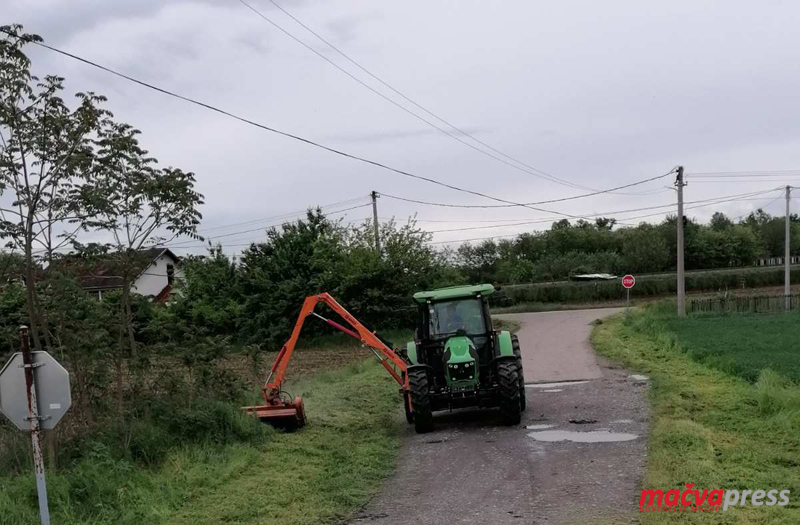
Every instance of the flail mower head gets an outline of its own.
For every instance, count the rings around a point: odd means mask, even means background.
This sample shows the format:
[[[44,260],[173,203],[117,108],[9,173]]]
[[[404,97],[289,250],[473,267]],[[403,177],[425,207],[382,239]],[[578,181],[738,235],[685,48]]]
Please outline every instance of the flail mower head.
[[[267,404],[263,405],[242,407],[246,412],[255,415],[261,422],[269,424],[277,428],[289,430],[293,430],[301,428],[306,425],[306,418],[303,400],[299,396],[290,401],[281,400],[279,396],[276,396],[271,399],[267,399]]]

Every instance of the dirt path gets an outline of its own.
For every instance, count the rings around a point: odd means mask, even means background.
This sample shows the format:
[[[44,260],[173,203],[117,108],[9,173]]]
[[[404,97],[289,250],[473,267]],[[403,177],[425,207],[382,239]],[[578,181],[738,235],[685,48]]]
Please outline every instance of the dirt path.
[[[618,309],[507,315],[523,325],[519,333],[523,351],[526,380],[540,383],[526,386],[528,408],[519,427],[498,427],[494,411],[473,411],[436,415],[434,432],[417,436],[409,426],[404,452],[396,475],[386,483],[381,493],[350,522],[354,524],[386,525],[429,524],[581,524],[612,519],[626,522],[637,514],[637,492],[643,471],[649,414],[647,403],[647,379],[632,375],[595,357],[588,340],[592,320],[616,313]],[[546,379],[561,383],[568,379],[584,380],[561,384],[542,384]]]

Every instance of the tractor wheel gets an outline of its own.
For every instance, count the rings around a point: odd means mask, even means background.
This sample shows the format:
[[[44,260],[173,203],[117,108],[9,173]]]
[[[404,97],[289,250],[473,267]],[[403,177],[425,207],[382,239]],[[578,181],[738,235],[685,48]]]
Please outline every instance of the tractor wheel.
[[[433,430],[433,422],[432,409],[430,400],[427,373],[426,369],[410,370],[409,373],[410,403],[413,410],[413,420],[415,427],[416,433],[425,433]]]
[[[521,411],[525,411],[526,407],[526,398],[524,374],[521,353],[521,347],[517,335],[511,335],[513,351],[517,359],[518,371],[518,377],[520,393],[520,407]]]
[[[516,361],[506,360],[508,361],[501,361],[497,365],[499,398],[499,403],[502,420],[504,425],[516,425],[520,423],[521,419],[521,411],[520,392],[518,376],[518,366]]]
[[[404,403],[405,413],[406,420],[408,424],[412,424],[414,421],[414,415],[411,410],[410,400],[410,396],[408,391],[403,392],[403,399]]]

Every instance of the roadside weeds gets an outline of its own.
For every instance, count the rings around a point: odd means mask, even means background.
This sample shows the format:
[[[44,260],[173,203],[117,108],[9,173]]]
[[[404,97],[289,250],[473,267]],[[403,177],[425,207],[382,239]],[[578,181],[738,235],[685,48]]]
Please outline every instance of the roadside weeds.
[[[152,468],[107,457],[102,450],[90,451],[80,464],[48,475],[54,523],[65,525],[111,524],[198,525],[225,523],[277,525],[307,525],[338,522],[348,517],[380,488],[382,480],[393,471],[400,444],[401,403],[394,380],[372,358],[307,377],[286,386],[290,393],[305,397],[309,425],[300,431],[288,433],[265,427],[262,442],[222,445],[202,444],[187,446],[171,452],[159,466]],[[34,486],[31,475],[0,479],[0,485],[9,484],[0,491],[0,525],[38,524]],[[78,494],[86,501],[76,501]]]
[[[800,388],[772,371],[763,370],[756,385],[699,363],[682,350],[664,324],[656,306],[632,312],[628,321],[620,316],[596,325],[592,337],[597,353],[651,376],[652,419],[647,471],[643,489],[684,490],[687,482],[700,489],[748,490],[765,489],[791,490],[792,500],[787,507],[734,507],[723,513],[642,513],[642,524],[682,523],[800,524]]]

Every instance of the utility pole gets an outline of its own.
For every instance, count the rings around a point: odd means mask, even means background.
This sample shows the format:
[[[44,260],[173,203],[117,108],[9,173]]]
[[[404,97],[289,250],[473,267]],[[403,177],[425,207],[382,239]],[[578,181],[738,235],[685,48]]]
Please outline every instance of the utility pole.
[[[685,317],[685,285],[684,262],[684,228],[683,224],[684,218],[683,195],[684,179],[684,170],[683,166],[678,166],[676,182],[678,199],[677,234],[677,304],[679,317]]]
[[[786,188],[786,205],[785,228],[785,255],[784,259],[785,271],[785,284],[784,288],[785,300],[785,308],[788,312],[791,308],[791,294],[790,257],[790,239],[791,231],[790,212],[791,186],[787,185]]]
[[[376,250],[379,255],[381,254],[381,250],[379,234],[379,227],[377,207],[377,199],[379,195],[376,191],[372,191],[371,194],[373,212],[374,230],[375,244]]]

